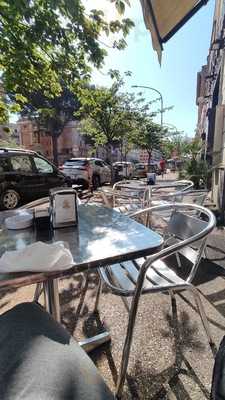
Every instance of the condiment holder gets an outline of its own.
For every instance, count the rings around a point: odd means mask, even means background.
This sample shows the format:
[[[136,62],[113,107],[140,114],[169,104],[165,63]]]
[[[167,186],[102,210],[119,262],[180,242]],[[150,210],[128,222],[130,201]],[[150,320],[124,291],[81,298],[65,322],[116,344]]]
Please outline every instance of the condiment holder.
[[[50,190],[50,219],[53,229],[61,228],[66,227],[75,226],[78,224],[77,203],[77,195],[75,190],[71,188],[66,188],[55,188]]]

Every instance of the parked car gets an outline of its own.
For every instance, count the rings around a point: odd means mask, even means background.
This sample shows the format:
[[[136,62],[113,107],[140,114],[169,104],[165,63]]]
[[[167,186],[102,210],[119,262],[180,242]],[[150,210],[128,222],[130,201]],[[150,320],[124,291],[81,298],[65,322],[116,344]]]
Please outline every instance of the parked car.
[[[5,148],[0,148],[0,209],[15,209],[20,203],[24,203],[31,200],[40,198],[48,195],[49,189],[59,186],[70,186],[72,181],[56,168],[57,167],[41,156],[37,153],[29,150]]]
[[[113,168],[117,175],[121,178],[126,178],[130,179],[133,177],[134,169],[134,164],[131,162],[127,162],[123,161],[121,162],[117,162],[113,163]]]
[[[97,189],[101,185],[105,183],[110,182],[111,176],[111,171],[109,165],[102,160],[97,158],[71,158],[65,162],[61,168],[64,174],[70,177],[73,183],[80,185],[86,189],[90,187]]]
[[[141,178],[145,178],[147,177],[147,173],[155,173],[156,175],[160,175],[161,173],[160,169],[157,163],[155,162],[151,162],[150,164],[146,163],[137,163],[136,162],[133,176],[136,178],[140,179]]]
[[[161,171],[158,164],[156,163],[158,162],[151,162],[150,165],[147,165],[147,172],[151,173],[155,173],[157,175],[161,175]]]
[[[138,179],[142,178],[146,178],[147,174],[147,168],[146,164],[142,163],[136,163],[135,166],[134,170],[133,177]]]

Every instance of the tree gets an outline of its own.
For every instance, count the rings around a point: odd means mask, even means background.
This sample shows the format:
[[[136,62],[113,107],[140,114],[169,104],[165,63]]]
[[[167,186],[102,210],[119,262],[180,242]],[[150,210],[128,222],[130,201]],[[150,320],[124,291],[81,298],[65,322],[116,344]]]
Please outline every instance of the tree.
[[[161,125],[154,123],[150,117],[146,116],[141,116],[139,123],[139,128],[137,132],[137,135],[133,138],[135,144],[140,148],[147,151],[148,153],[148,164],[150,164],[153,149],[154,150],[160,150],[161,148],[161,138],[163,133],[166,132],[166,129],[162,129]]]
[[[36,92],[29,94],[28,99],[28,103],[25,104],[21,112],[21,115],[35,121],[37,126],[51,134],[53,146],[53,154],[54,162],[57,166],[58,162],[58,148],[57,144],[58,138],[62,132],[66,124],[70,121],[74,119],[74,112],[78,110],[80,105],[77,97],[75,94],[65,87],[64,87],[59,97],[50,98],[46,97],[42,92]]]
[[[190,179],[194,184],[194,189],[199,189],[202,183],[206,188],[208,182],[207,181],[211,174],[211,170],[205,160],[200,159],[201,147],[201,139],[195,138],[190,141],[184,141],[183,146],[183,151],[186,156],[186,160],[184,166],[183,171],[181,171],[181,176]]]
[[[112,146],[116,144],[118,145],[125,141],[128,143],[132,142],[134,134],[139,128],[140,115],[147,111],[148,105],[143,103],[143,99],[134,97],[136,95],[120,91],[124,83],[118,72],[119,71],[109,71],[114,80],[110,88],[89,88],[87,87],[80,89],[79,96],[81,103],[81,107],[78,115],[83,117],[81,131],[92,138],[96,146],[103,145],[107,148],[107,159],[111,162],[111,154]]]
[[[12,102],[21,106],[28,101],[28,94],[37,92],[42,93],[49,99],[60,96],[64,87],[75,90],[80,81],[84,79],[88,80],[90,76],[90,66],[92,65],[98,68],[102,65],[106,52],[101,43],[100,36],[104,31],[107,35],[111,33],[122,34],[119,39],[114,41],[113,47],[121,49],[126,45],[124,38],[134,24],[130,19],[125,18],[107,23],[104,18],[104,13],[100,10],[93,10],[87,14],[81,0],[22,0],[18,1],[12,0],[1,0],[0,5],[0,68],[5,92]],[[125,3],[129,4],[129,0],[112,0],[120,14],[124,11]],[[0,106],[0,113],[5,111]]]
[[[196,139],[190,140],[184,136],[182,132],[176,132],[172,134],[170,132],[169,135],[163,140],[161,148],[166,158],[168,159],[172,157],[174,152],[177,155],[175,156],[180,158],[180,159],[188,157],[190,158],[194,156],[194,153],[196,156],[201,147],[199,142],[200,141]]]
[[[2,132],[2,134],[0,140],[0,147],[17,147],[17,143],[16,142],[12,137],[12,133],[9,127],[5,126],[3,126],[1,130]]]

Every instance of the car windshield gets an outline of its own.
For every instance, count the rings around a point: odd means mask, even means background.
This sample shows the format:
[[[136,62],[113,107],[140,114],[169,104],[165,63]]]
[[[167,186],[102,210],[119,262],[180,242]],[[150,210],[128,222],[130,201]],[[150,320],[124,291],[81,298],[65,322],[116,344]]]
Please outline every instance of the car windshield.
[[[76,166],[75,167],[85,166],[89,163],[88,162],[87,160],[77,159],[73,159],[65,161],[64,166],[74,166],[72,167]]]
[[[145,169],[145,166],[140,164],[136,166],[136,169]]]

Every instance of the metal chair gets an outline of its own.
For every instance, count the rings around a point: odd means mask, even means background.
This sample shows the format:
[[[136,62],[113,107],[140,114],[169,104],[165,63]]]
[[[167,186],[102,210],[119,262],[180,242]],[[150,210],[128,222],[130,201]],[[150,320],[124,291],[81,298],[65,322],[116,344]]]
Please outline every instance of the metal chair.
[[[104,205],[108,207],[116,209],[117,211],[126,213],[132,211],[138,210],[144,206],[143,200],[145,195],[145,192],[149,190],[148,187],[144,184],[140,186],[138,181],[128,181],[124,180],[116,183],[112,188],[108,188],[100,189],[98,193]]]
[[[214,344],[210,333],[208,321],[197,289],[192,283],[199,265],[203,251],[205,247],[208,234],[212,231],[215,225],[215,219],[213,214],[209,210],[197,205],[177,204],[152,207],[138,211],[131,216],[148,227],[155,228],[164,236],[164,247],[157,253],[151,256],[145,258],[124,262],[103,268],[99,268],[100,279],[95,306],[97,310],[100,295],[102,282],[104,282],[113,293],[124,298],[129,314],[129,319],[118,381],[116,394],[119,398],[122,393],[124,383],[128,364],[131,345],[140,296],[142,294],[148,294],[160,292],[170,292],[173,305],[175,301],[175,293],[180,290],[190,290],[194,296],[195,301],[210,345],[213,349]],[[176,257],[174,261],[174,265],[170,266],[171,260],[171,255],[175,256],[178,252],[182,252],[182,256],[188,259],[191,264],[190,272],[186,278],[181,276],[181,270],[177,268]],[[166,225],[164,219],[162,223],[160,217],[161,211],[170,211],[170,218]],[[198,240],[198,248],[194,250],[191,245]],[[127,301],[126,297],[131,297],[131,303]],[[194,210],[197,216],[192,215]]]
[[[153,206],[166,204],[168,203],[183,202],[192,204],[193,203],[200,205],[203,205],[208,192],[205,190],[197,191],[188,189],[194,185],[191,181],[179,181],[171,185],[161,186],[153,187],[155,186],[143,186],[141,194],[139,203],[132,203],[134,202],[127,203],[125,202],[114,208],[120,212],[128,214],[128,215],[136,210]],[[178,188],[180,189],[172,192],[169,191],[165,192],[165,189],[170,189],[173,187],[174,189]],[[184,185],[182,189],[179,188]],[[129,201],[129,195],[128,198]]]
[[[182,201],[187,192],[191,193],[190,188],[194,187],[192,181],[177,181],[162,185],[153,186],[147,185],[145,181],[129,180],[123,180],[114,184],[112,188],[103,189],[98,192],[104,205],[108,207],[112,207],[118,211],[129,215],[137,210],[157,205],[165,204],[169,202],[178,202]],[[201,199],[202,197],[198,195],[198,200],[197,204],[202,205]],[[174,191],[170,191],[173,187]]]
[[[175,195],[173,200],[176,202],[184,202],[190,204],[194,204],[201,205],[203,206],[208,194],[208,190],[206,189],[204,190],[187,190]]]
[[[176,191],[185,191],[193,189],[194,184],[192,181],[186,180],[181,180],[177,181],[172,181],[161,185],[157,185],[151,186],[152,188],[152,193],[154,193],[162,191],[166,189],[174,189],[173,192]]]
[[[183,193],[185,193],[190,190],[193,186],[193,181],[184,180],[176,181],[161,185],[146,185],[146,182],[142,181],[131,181],[120,181],[113,185],[113,207],[117,207],[123,205],[127,203],[126,199],[130,200],[130,204],[135,204],[139,206],[139,208],[145,208],[149,206],[154,204],[154,200],[159,201],[176,201],[176,196],[181,197]],[[123,200],[121,203],[121,197]]]

